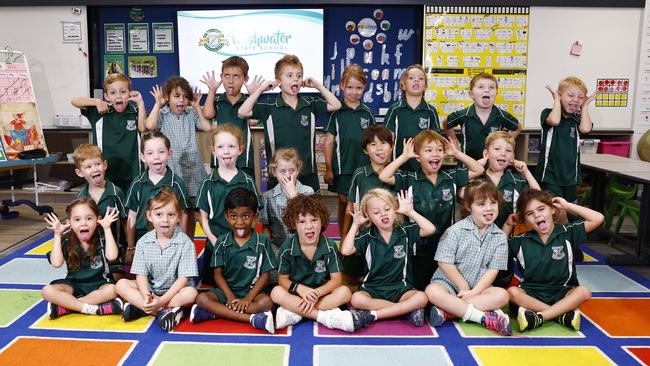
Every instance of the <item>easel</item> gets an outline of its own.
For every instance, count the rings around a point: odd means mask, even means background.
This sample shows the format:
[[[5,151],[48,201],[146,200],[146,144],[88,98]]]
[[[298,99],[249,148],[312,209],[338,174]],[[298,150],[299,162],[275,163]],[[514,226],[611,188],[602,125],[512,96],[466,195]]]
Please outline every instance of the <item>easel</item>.
[[[8,181],[11,191],[11,199],[2,200],[0,207],[0,217],[3,219],[10,219],[18,216],[18,212],[14,211],[9,211],[9,208],[24,204],[29,206],[40,214],[53,212],[52,206],[39,206],[38,190],[37,165],[46,164],[51,164],[57,161],[59,157],[51,156],[46,156],[45,158],[24,160],[12,160],[0,161],[0,171],[10,170],[10,175]],[[35,202],[27,199],[16,200],[14,187],[15,181],[13,171],[16,169],[28,169],[33,168],[33,175]],[[17,63],[22,57],[22,62],[25,66],[29,83],[28,87],[33,90],[27,61],[23,52],[15,51],[9,46],[6,46],[4,50],[0,50],[0,61],[4,55],[4,64],[9,65]],[[9,87],[4,92],[10,92]],[[36,106],[35,97],[33,101]],[[18,90],[16,86],[13,90]],[[38,117],[38,110],[36,110],[37,115]],[[0,98],[0,105],[2,101]]]

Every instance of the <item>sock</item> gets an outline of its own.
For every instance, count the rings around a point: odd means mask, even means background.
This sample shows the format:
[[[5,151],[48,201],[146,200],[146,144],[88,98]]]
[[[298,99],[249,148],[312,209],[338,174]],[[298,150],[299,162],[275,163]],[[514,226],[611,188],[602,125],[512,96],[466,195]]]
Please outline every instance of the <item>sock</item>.
[[[326,324],[327,318],[327,312],[325,311],[319,310],[317,314],[317,322],[322,324]]]
[[[370,311],[370,314],[375,317],[373,318],[376,320],[378,320],[377,312],[375,310],[371,310],[373,311]]]
[[[473,322],[480,323],[482,318],[484,315],[484,313],[476,309],[472,304],[468,304],[466,311],[462,318],[464,322],[468,321],[468,320]]]
[[[89,304],[85,303],[84,302],[81,311],[81,313],[86,314],[97,314],[98,310],[98,306],[96,305]]]
[[[252,326],[253,322],[253,318],[255,314],[251,314],[249,318],[249,322]]]

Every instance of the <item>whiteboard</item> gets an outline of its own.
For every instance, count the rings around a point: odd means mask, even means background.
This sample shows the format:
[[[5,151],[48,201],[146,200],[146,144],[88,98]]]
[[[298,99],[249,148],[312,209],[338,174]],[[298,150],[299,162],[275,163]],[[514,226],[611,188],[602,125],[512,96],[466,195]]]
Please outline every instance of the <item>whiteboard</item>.
[[[76,96],[89,96],[89,68],[88,59],[77,49],[80,47],[87,52],[88,46],[86,7],[75,7],[81,9],[81,15],[73,14],[70,6],[31,7],[2,7],[0,13],[0,32],[3,36],[0,40],[0,47],[4,48],[8,44],[15,50],[22,51],[27,57],[42,126],[46,127],[53,125],[53,118],[55,114],[67,114],[80,115],[79,110],[71,105],[70,100]],[[82,41],[79,45],[63,43],[62,21],[81,21]]]
[[[540,111],[552,106],[552,98],[544,85],[549,84],[555,88],[560,80],[567,76],[573,75],[582,79],[587,85],[588,93],[593,93],[598,78],[624,78],[630,80],[631,90],[628,96],[627,107],[595,107],[595,103],[590,104],[589,111],[594,122],[594,129],[602,130],[613,129],[632,129],[634,94],[639,56],[640,38],[643,12],[643,8],[530,7],[530,15],[527,84],[524,125],[526,129],[540,129]],[[569,52],[574,41],[579,41],[583,46],[581,56],[572,56]]]

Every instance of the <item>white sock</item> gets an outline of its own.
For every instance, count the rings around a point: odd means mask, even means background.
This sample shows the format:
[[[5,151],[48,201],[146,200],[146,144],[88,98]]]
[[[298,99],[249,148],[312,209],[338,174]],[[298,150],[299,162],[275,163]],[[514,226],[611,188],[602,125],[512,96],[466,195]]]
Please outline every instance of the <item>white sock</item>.
[[[327,319],[328,321],[328,316],[327,311],[325,311],[319,310],[317,314],[317,322],[322,324],[326,325]]]
[[[462,318],[464,322],[468,321],[468,320],[473,322],[480,323],[482,318],[484,315],[484,313],[476,309],[472,304],[468,304],[466,311]]]
[[[377,312],[375,310],[371,310],[370,313],[370,314],[374,316],[375,320],[378,320]]]
[[[253,324],[253,316],[256,314],[251,314],[249,318],[249,323],[252,324]]]
[[[98,306],[96,305],[89,304],[85,303],[84,302],[81,311],[81,313],[86,314],[97,314],[98,310]]]

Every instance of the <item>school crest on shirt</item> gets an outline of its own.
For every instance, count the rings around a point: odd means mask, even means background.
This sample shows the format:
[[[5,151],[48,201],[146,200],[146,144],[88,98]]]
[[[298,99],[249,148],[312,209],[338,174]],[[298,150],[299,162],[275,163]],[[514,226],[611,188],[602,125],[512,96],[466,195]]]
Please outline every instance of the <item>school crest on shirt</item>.
[[[513,192],[508,190],[504,190],[503,193],[503,200],[507,202],[512,202],[513,200],[512,201],[513,196]]]
[[[561,260],[565,257],[564,246],[559,246],[555,247],[552,247],[552,252],[553,250],[552,257],[555,260]]]
[[[258,259],[254,256],[246,256],[246,261],[243,266],[248,269],[255,269],[256,267],[256,259]]]
[[[90,267],[95,270],[98,269],[102,268],[103,264],[102,258],[99,256],[95,256],[92,260],[90,264]]]
[[[429,118],[424,118],[420,117],[418,126],[419,126],[420,129],[424,129],[428,128],[430,122]]]
[[[576,134],[576,128],[574,127],[570,127],[570,136],[571,138],[575,138]]]
[[[404,246],[402,245],[398,245],[400,246],[394,246],[394,252],[393,257],[396,259],[400,259],[405,257],[406,256],[406,252]]]
[[[132,131],[136,130],[137,127],[136,122],[135,120],[127,120],[126,129],[130,131]]]
[[[492,127],[490,127],[490,132],[492,133],[500,130],[499,129],[499,128],[494,126]]]
[[[301,115],[301,117],[300,124],[305,127],[308,126],[309,122],[309,116],[305,115]]]
[[[370,120],[366,118],[360,118],[360,126],[362,129],[366,129],[369,126]]]
[[[317,273],[323,273],[327,270],[326,269],[325,261],[321,260],[317,260],[316,263],[316,265],[314,271]]]
[[[453,199],[453,197],[451,193],[451,189],[449,188],[446,188],[442,189],[442,199],[445,201],[449,201]]]

